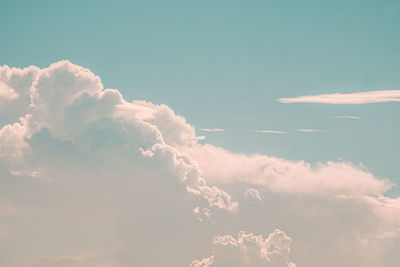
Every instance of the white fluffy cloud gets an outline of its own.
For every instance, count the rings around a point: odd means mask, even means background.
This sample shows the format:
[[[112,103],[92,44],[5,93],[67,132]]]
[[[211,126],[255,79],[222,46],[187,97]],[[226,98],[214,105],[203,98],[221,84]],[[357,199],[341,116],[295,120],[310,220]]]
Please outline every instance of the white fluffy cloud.
[[[5,82],[0,81],[0,103],[5,102],[11,101],[18,98],[19,96],[15,91],[13,88],[11,88],[4,83]]]
[[[66,61],[61,61],[43,69],[32,66],[24,69],[0,67],[0,84],[4,101],[0,108],[0,204],[0,266],[18,267],[24,266],[188,266],[192,262],[201,266],[226,266],[226,260],[235,260],[236,264],[257,263],[261,266],[289,266],[291,260],[300,266],[378,266],[396,266],[396,252],[400,247],[400,200],[383,196],[394,184],[386,180],[377,178],[364,167],[344,162],[325,162],[314,166],[302,161],[293,161],[260,155],[252,155],[233,153],[222,148],[198,142],[194,127],[168,107],[144,101],[127,101],[116,89],[104,89],[101,80],[89,70]],[[218,235],[212,256],[199,261],[192,261],[209,255],[209,240]],[[273,233],[266,238],[244,232]],[[220,234],[240,232],[238,237]],[[276,228],[283,229],[291,238],[287,236]]]
[[[172,165],[178,169],[181,180],[187,183],[187,191],[204,197],[208,200],[210,207],[214,205],[222,209],[234,210],[238,204],[231,202],[229,195],[215,186],[208,187],[204,178],[200,176],[197,167],[190,159],[182,154],[171,145],[186,145],[190,142],[194,142],[194,128],[187,125],[183,117],[175,116],[171,110],[165,106],[157,107],[151,104],[142,103],[138,104],[125,102],[117,90],[103,90],[103,86],[99,77],[94,75],[90,70],[74,65],[67,61],[62,61],[51,65],[49,68],[40,71],[30,88],[31,94],[31,113],[26,115],[20,122],[7,125],[0,131],[2,154],[10,156],[21,156],[23,150],[28,148],[26,141],[43,129],[49,130],[53,136],[62,140],[76,141],[91,123],[109,118],[119,125],[112,125],[120,129],[113,129],[119,131],[125,131],[126,138],[134,138],[137,131],[142,131],[139,142],[145,140],[147,147],[135,147],[141,151],[144,156],[161,158],[162,161],[171,161]],[[150,117],[143,117],[142,113],[147,109],[151,109],[154,114]],[[120,111],[124,108],[130,110],[130,116],[125,116],[126,110]],[[150,122],[144,122],[144,118]]]
[[[356,166],[350,163],[342,162],[334,162],[320,163],[313,167],[308,163],[303,161],[291,161],[257,154],[249,155],[237,153],[233,153],[221,148],[206,144],[185,148],[189,155],[198,162],[201,169],[204,173],[208,180],[215,184],[230,184],[239,182],[261,186],[275,192],[306,194],[323,197],[330,197],[340,195],[378,195],[384,193],[393,186],[389,181],[378,179],[368,172],[364,166]]]
[[[212,267],[210,266],[221,267],[227,266],[236,267],[254,266],[287,267],[293,267],[297,266],[293,262],[289,261],[290,247],[292,240],[282,230],[276,229],[265,239],[260,235],[255,235],[252,233],[247,234],[243,231],[239,232],[237,239],[230,235],[218,236],[214,239],[213,246],[213,254],[211,257],[200,260],[196,260],[191,263],[190,267]]]

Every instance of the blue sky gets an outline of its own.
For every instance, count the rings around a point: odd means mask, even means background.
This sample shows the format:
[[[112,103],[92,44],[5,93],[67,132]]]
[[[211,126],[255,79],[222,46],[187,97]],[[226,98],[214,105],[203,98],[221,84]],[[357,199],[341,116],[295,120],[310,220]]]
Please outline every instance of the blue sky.
[[[380,266],[397,267],[400,244],[400,184],[399,166],[400,152],[400,1],[327,1],[188,1],[16,1],[1,1],[0,15],[0,265],[15,267],[71,266],[75,267],[178,266],[232,266],[230,260],[242,266],[294,267],[299,266]],[[323,104],[327,100],[336,103],[354,98],[366,102],[376,102],[386,92],[392,100],[379,103],[349,104]]]
[[[224,128],[224,133],[199,133],[207,136],[207,141],[238,152],[259,153],[312,162],[342,159],[365,164],[374,174],[400,182],[397,165],[400,154],[400,108],[398,103],[355,105],[289,104],[276,103],[276,98],[313,94],[399,89],[400,50],[399,17],[400,3],[396,1],[308,1],[304,2],[282,1],[117,1],[110,5],[107,1],[42,1],[40,5],[31,1],[7,1],[0,11],[0,48],[4,51],[0,56],[0,63],[22,68],[32,64],[43,67],[62,59],[87,67],[101,77],[106,87],[119,89],[127,99],[144,99],[168,105],[198,128]],[[252,131],[265,129],[289,131],[287,135],[257,134]],[[300,128],[322,129],[326,132],[308,134],[292,132]],[[331,119],[332,116],[358,115],[361,120]]]

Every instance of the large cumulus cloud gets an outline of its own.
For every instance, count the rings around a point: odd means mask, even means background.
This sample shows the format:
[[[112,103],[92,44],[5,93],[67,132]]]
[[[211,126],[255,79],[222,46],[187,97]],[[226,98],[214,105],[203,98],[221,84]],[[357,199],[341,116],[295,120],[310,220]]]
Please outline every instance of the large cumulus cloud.
[[[315,167],[305,162],[296,162],[260,155],[236,154],[215,146],[200,143],[194,127],[167,106],[143,101],[127,101],[116,89],[104,89],[101,80],[89,70],[66,61],[61,61],[42,69],[33,66],[23,69],[0,66],[0,265],[13,267],[26,266],[187,266],[192,262],[192,266],[226,266],[228,258],[241,266],[250,263],[269,266],[293,266],[292,261],[301,266],[375,266],[379,265],[396,266],[395,255],[399,248],[400,200],[383,196],[394,184],[386,180],[377,178],[364,167],[345,162],[333,162],[321,163]],[[244,232],[270,234],[266,239]],[[210,242],[214,237],[214,252],[210,256]],[[283,229],[287,234],[275,228]]]

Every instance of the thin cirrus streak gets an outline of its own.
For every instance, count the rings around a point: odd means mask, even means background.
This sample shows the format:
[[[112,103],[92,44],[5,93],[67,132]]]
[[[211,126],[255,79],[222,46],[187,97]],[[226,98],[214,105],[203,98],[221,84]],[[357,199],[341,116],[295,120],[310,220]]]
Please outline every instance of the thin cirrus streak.
[[[362,117],[356,116],[334,116],[330,118],[337,119],[359,119]]]
[[[278,98],[277,101],[281,103],[311,103],[334,104],[365,104],[372,103],[395,102],[400,102],[400,90],[379,90],[375,91],[360,92],[350,93],[342,93],[326,94],[316,95],[302,96],[287,98]]]
[[[298,129],[296,130],[297,132],[310,133],[319,132],[323,132],[323,130],[315,129]]]
[[[201,131],[210,132],[223,132],[224,130],[225,129],[217,128],[212,128],[214,129],[206,128],[200,128]]]
[[[285,131],[271,130],[256,130],[253,132],[260,133],[264,133],[279,134],[286,134],[289,132]]]

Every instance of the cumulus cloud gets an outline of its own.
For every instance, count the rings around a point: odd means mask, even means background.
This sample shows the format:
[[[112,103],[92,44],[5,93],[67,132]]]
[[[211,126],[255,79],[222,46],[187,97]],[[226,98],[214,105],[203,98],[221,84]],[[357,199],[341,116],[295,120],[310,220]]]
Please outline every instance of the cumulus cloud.
[[[293,262],[289,261],[290,247],[292,240],[282,231],[277,229],[264,239],[261,235],[255,235],[252,233],[247,234],[243,231],[239,232],[237,239],[230,235],[218,236],[214,239],[213,246],[213,254],[211,257],[193,261],[190,265],[190,267],[209,267],[214,266],[218,267],[229,266],[235,267],[256,266],[287,267],[293,267],[297,266]]]
[[[344,162],[335,162],[319,163],[315,166],[303,161],[292,161],[258,154],[250,155],[236,153],[232,153],[227,150],[207,144],[193,147],[187,148],[186,149],[190,156],[198,162],[200,167],[209,181],[215,184],[232,184],[240,182],[252,185],[262,186],[272,191],[277,192],[300,194],[308,194],[316,196],[327,197],[339,195],[378,195],[383,193],[390,189],[392,185],[389,181],[378,179],[371,174],[363,165],[359,166]]]
[[[9,124],[0,129],[0,158],[17,159],[21,157],[25,152],[29,150],[29,146],[26,142],[24,137],[28,135],[27,125],[26,119],[22,118],[20,123]]]
[[[372,103],[395,102],[400,102],[400,90],[380,90],[376,91],[359,92],[351,93],[344,93],[326,94],[305,96],[301,96],[289,98],[278,98],[277,101],[283,103],[311,103],[334,104],[365,104]]]
[[[200,175],[194,163],[170,145],[187,145],[187,142],[193,142],[195,138],[193,127],[189,126],[182,117],[175,116],[172,110],[165,106],[157,106],[143,102],[129,103],[124,100],[117,90],[103,90],[103,86],[99,77],[94,75],[90,70],[74,65],[67,61],[62,61],[52,65],[48,68],[41,71],[32,84],[31,91],[31,113],[26,115],[21,122],[7,125],[0,131],[2,156],[21,157],[23,149],[30,149],[26,141],[43,129],[47,129],[58,139],[75,141],[85,131],[87,126],[102,119],[111,118],[122,125],[124,131],[148,131],[142,134],[148,139],[147,145],[151,145],[143,156],[151,157],[156,156],[172,162],[180,170],[181,180],[187,183],[187,191],[206,198],[210,206],[214,205],[222,209],[235,210],[236,203],[231,203],[230,195],[216,187],[208,187],[205,180]],[[125,116],[128,109],[130,116]]]
[[[0,81],[18,96],[9,98],[0,108],[0,255],[0,265],[12,267],[35,266],[187,266],[192,262],[201,266],[214,266],[235,259],[238,264],[258,263],[262,266],[290,266],[289,253],[292,246],[291,259],[301,266],[384,266],[397,267],[395,250],[399,250],[400,200],[383,196],[394,185],[389,181],[375,176],[363,166],[341,161],[312,164],[256,154],[252,155],[234,153],[219,147],[200,143],[194,127],[167,106],[154,104],[146,101],[127,101],[117,89],[104,89],[100,78],[87,69],[63,60],[43,69],[32,66],[22,69],[0,66]],[[214,244],[214,252],[210,257],[195,261],[209,254],[209,239],[221,233],[239,233],[239,237],[220,236]],[[272,232],[268,238],[246,233]],[[296,241],[290,244],[290,238],[276,228],[284,229]],[[85,251],[101,251],[86,256]]]
[[[15,91],[4,83],[5,82],[0,81],[0,104],[3,102],[11,101],[18,98],[19,96]]]
[[[16,73],[23,79],[35,69],[34,79],[25,79],[31,82],[29,86],[24,83],[23,89],[29,92],[29,102],[25,108],[26,113],[15,122],[11,121],[0,129],[0,153],[3,182],[2,189],[7,196],[12,192],[11,185],[16,178],[25,179],[34,178],[38,183],[38,189],[29,194],[38,198],[40,193],[52,195],[56,190],[63,202],[71,202],[72,188],[79,187],[83,194],[79,199],[79,192],[74,193],[77,199],[85,202],[85,194],[95,196],[103,192],[116,196],[118,191],[113,190],[114,184],[122,183],[130,189],[128,195],[133,194],[146,206],[156,205],[160,199],[176,207],[176,197],[168,198],[168,194],[176,194],[186,200],[183,210],[187,209],[190,216],[195,216],[189,211],[196,205],[200,205],[199,216],[208,216],[215,209],[237,212],[238,205],[227,192],[216,186],[209,186],[198,167],[196,162],[178,149],[179,146],[188,146],[197,141],[193,127],[187,124],[184,118],[175,115],[171,109],[163,105],[158,106],[145,102],[126,102],[117,90],[104,89],[100,79],[89,70],[66,61],[62,61],[40,70],[33,68],[18,70],[2,67],[2,72],[6,71]],[[42,215],[52,218],[57,213],[45,204],[37,206],[18,199],[21,193],[8,196],[21,205],[23,211],[28,205],[34,205],[36,212],[32,216]],[[1,263],[9,266],[26,266],[29,255],[18,260]],[[142,211],[140,205],[132,203],[132,207],[139,215]],[[121,204],[113,200],[110,205],[118,208]],[[141,190],[153,196],[150,200]],[[1,76],[9,78],[10,74]],[[84,223],[77,228],[85,227]],[[0,257],[6,259],[13,256]],[[67,205],[71,210],[73,205]]]
[[[13,123],[18,121],[19,117],[23,116],[28,113],[31,101],[30,100],[32,83],[40,71],[40,69],[34,66],[31,66],[23,69],[15,68],[11,68],[6,65],[0,67],[0,106],[1,110],[0,123],[1,127],[9,123]]]

